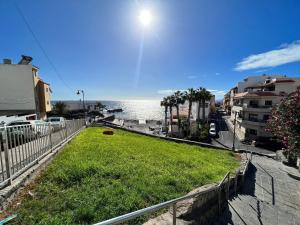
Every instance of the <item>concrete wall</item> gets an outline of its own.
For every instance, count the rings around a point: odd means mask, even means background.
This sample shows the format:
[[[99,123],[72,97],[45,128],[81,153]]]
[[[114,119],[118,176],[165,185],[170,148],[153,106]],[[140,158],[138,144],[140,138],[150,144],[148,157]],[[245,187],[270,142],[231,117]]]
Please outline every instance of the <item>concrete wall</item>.
[[[36,107],[34,91],[34,85],[32,69],[32,65],[22,65],[4,64],[0,64],[0,111],[5,111],[7,115],[7,111],[22,112],[22,111],[26,112],[35,111]]]
[[[237,84],[238,89],[238,93],[240,93],[244,92],[245,88],[249,87],[250,86],[256,86],[260,84],[263,84],[266,79],[269,78],[276,78],[276,77],[280,78],[284,78],[284,76],[267,76],[261,75],[263,76],[253,76],[245,78],[244,81],[238,82],[238,86]]]
[[[275,86],[275,91],[273,91],[277,94],[279,94],[281,92],[289,93],[293,92],[297,90],[297,87],[300,83],[300,78],[290,78],[296,81],[294,82],[280,83],[276,83]]]

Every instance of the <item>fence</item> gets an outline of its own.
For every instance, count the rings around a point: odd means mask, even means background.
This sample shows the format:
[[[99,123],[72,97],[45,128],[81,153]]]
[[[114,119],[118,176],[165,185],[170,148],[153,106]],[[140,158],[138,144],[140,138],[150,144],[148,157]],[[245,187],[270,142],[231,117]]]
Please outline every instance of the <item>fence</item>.
[[[0,158],[0,188],[4,187],[11,184],[11,181],[27,170],[50,152],[56,147],[80,130],[85,124],[85,119],[79,119],[77,120],[68,120],[63,123],[53,124],[48,123],[32,124],[28,123],[23,125],[8,126],[0,127],[0,147],[1,151]]]
[[[246,166],[243,171],[237,171],[232,178],[229,171],[224,177],[219,183],[219,184],[211,187],[211,188],[192,194],[191,194],[174,199],[155,205],[142,209],[120,216],[104,221],[94,224],[95,225],[111,225],[120,224],[133,219],[144,215],[153,212],[163,209],[167,207],[172,207],[172,225],[176,225],[177,215],[176,216],[177,208],[177,203],[184,201],[184,200],[198,197],[215,192],[217,196],[216,201],[212,204],[217,205],[217,209],[218,215],[221,215],[224,206],[224,202],[227,202],[229,199],[231,191],[236,195],[237,194],[238,182],[240,179],[240,183],[243,184],[245,175],[248,169],[249,164],[252,159],[252,152],[249,159],[247,156]],[[198,214],[202,213],[200,211]],[[238,178],[241,177],[241,179]],[[229,189],[232,188],[232,190]]]

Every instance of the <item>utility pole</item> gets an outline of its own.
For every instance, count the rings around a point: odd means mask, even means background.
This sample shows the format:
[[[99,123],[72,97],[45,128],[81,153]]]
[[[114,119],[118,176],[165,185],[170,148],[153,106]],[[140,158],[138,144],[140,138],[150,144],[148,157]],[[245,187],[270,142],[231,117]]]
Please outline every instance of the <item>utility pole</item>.
[[[235,110],[234,122],[233,137],[233,141],[232,150],[235,151],[235,132],[236,134],[235,130],[236,124],[236,119],[237,113]]]

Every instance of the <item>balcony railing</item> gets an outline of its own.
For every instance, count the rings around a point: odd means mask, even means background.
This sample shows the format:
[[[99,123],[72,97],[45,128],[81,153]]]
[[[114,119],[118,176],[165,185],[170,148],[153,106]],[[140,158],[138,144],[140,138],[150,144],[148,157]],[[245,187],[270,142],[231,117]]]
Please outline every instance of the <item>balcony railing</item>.
[[[266,109],[274,107],[272,106],[261,105],[251,104],[235,104],[232,106],[236,106],[246,108],[259,108]]]
[[[254,118],[247,118],[242,120],[247,121],[260,123],[264,123],[264,124],[268,121],[266,120]]]

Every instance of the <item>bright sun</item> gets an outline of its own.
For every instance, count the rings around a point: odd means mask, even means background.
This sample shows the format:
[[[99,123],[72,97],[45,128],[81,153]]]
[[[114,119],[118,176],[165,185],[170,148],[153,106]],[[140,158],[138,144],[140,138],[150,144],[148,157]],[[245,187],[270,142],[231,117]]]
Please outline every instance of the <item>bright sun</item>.
[[[145,27],[150,25],[152,21],[152,15],[150,11],[146,10],[141,10],[139,15],[139,19],[142,25]]]

